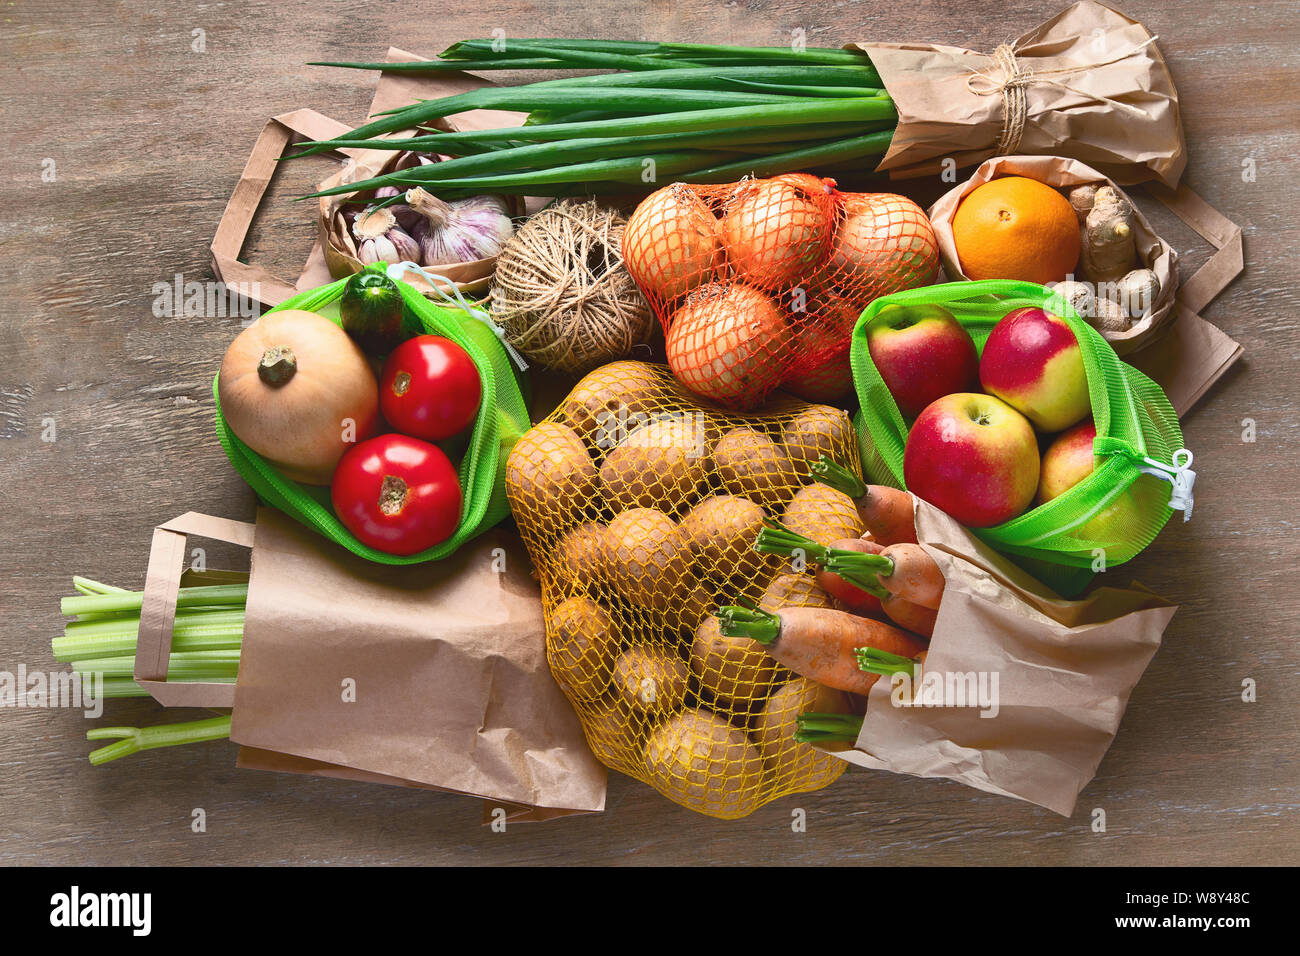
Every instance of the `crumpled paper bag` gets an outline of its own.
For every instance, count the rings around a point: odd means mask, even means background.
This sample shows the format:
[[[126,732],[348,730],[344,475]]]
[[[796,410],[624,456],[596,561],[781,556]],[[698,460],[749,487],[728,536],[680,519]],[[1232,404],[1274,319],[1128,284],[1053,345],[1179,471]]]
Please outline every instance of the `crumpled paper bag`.
[[[899,112],[899,125],[877,170],[899,177],[938,174],[951,159],[959,169],[1001,154],[1049,154],[1081,159],[1118,183],[1129,184],[1155,178],[1175,187],[1187,162],[1177,94],[1167,66],[1150,33],[1142,24],[1092,0],[1083,0],[1012,42],[988,53],[937,44],[907,43],[859,43],[850,45],[869,54]]]
[[[275,511],[263,508],[258,513],[238,682],[235,689],[231,739],[244,746],[238,765],[449,791],[478,796],[505,808],[509,819],[547,819],[561,812],[591,812],[604,808],[606,772],[590,753],[577,718],[548,671],[539,587],[530,577],[528,558],[517,536],[498,528],[473,541],[452,560],[402,568],[364,562]]]
[[[949,778],[984,791],[1025,800],[1068,816],[1113,740],[1131,692],[1158,647],[1163,631],[1178,608],[1141,587],[1100,587],[1081,600],[1063,600],[989,548],[939,509],[915,498],[917,539],[944,572],[946,586],[921,680],[947,680],[949,675],[984,675],[987,706],[895,706],[894,698],[905,699],[906,685],[882,677],[871,690],[862,729],[852,749],[831,752],[859,766],[921,776]]]
[[[952,230],[952,221],[962,200],[978,187],[994,179],[1009,176],[1022,176],[1034,179],[1066,192],[1076,186],[1094,183],[1119,188],[1100,172],[1077,160],[1053,156],[1003,156],[990,159],[981,164],[968,179],[945,194],[927,212],[938,241],[945,271],[951,281],[967,278],[961,270]],[[1157,235],[1149,222],[1129,196],[1119,189],[1134,208],[1134,239],[1140,264],[1154,272],[1160,285],[1159,293],[1147,313],[1134,321],[1130,328],[1121,332],[1103,331],[1103,335],[1120,356],[1136,351],[1158,335],[1175,316],[1174,308],[1178,287],[1178,254],[1168,243]]]

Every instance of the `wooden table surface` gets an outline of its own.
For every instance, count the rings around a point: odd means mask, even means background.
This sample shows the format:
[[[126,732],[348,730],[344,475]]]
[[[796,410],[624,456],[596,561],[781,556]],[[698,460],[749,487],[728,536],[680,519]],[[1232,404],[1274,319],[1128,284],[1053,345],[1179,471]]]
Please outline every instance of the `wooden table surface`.
[[[95,770],[85,762],[87,721],[75,710],[0,709],[0,862],[11,864],[438,863],[690,863],[1243,864],[1300,862],[1297,703],[1297,481],[1300,302],[1293,279],[1299,232],[1298,16],[1294,3],[1218,4],[1122,0],[1121,7],[1156,33],[1178,83],[1191,158],[1186,181],[1245,229],[1247,270],[1204,314],[1245,345],[1246,357],[1183,422],[1199,475],[1194,520],[1174,523],[1127,570],[1182,606],[1131,701],[1118,737],[1072,818],[949,783],[853,770],[824,792],[779,800],[737,823],[692,815],[627,777],[611,776],[607,813],[494,832],[480,825],[480,803],[464,797],[234,769],[235,746],[223,743],[153,752]],[[48,640],[62,628],[57,606],[74,573],[139,588],[152,526],[190,509],[249,519],[255,500],[225,459],[212,431],[211,376],[239,320],[154,316],[155,282],[212,280],[206,247],[265,118],[304,105],[355,123],[371,97],[372,78],[303,65],[317,59],[380,59],[390,43],[429,55],[457,37],[583,35],[775,45],[803,26],[815,46],[860,39],[937,41],[988,50],[1056,13],[1061,2],[748,2],[549,3],[509,0],[440,4],[261,2],[152,4],[148,2],[6,3],[0,49],[3,318],[0,322],[0,670],[51,669]],[[276,181],[245,253],[292,279],[312,242],[308,207],[288,202],[329,168],[326,162],[294,166]],[[1207,247],[1167,215],[1156,222],[1185,254],[1186,275],[1205,258]],[[150,702],[108,702],[111,723],[150,724],[165,719]],[[807,833],[791,832],[792,808],[807,809]],[[191,832],[192,810],[206,810],[207,833]],[[228,567],[242,558],[211,549],[208,561]],[[1105,809],[1107,832],[1092,832],[1092,809]],[[1241,701],[1243,679],[1257,682],[1258,700]],[[1242,441],[1245,420],[1254,421],[1255,441]]]

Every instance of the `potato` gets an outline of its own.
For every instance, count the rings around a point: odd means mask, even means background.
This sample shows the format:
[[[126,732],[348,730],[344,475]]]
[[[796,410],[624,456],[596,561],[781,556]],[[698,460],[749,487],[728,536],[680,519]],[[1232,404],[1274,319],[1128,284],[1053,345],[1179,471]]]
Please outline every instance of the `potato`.
[[[578,516],[587,504],[598,497],[598,472],[586,448],[572,429],[556,422],[545,421],[535,426],[521,437],[508,459],[506,467],[506,489],[511,508],[520,524],[541,532],[551,531],[556,526],[565,527]]]
[[[607,579],[608,569],[606,563],[607,557],[605,544],[607,528],[602,522],[586,522],[575,527],[564,536],[551,554],[550,566],[556,579],[566,586],[588,589],[602,584]]]
[[[697,627],[691,650],[691,668],[703,689],[709,692],[721,705],[743,710],[751,709],[766,696],[775,682],[790,674],[766,653],[762,646],[746,637],[729,637],[722,634],[717,616],[709,615]]]
[[[781,558],[753,551],[753,545],[764,523],[765,513],[762,506],[748,499],[730,495],[715,495],[704,499],[687,513],[681,524],[685,546],[704,574],[720,582],[740,573],[749,579],[757,575],[765,565],[779,566]]]
[[[679,630],[688,630],[693,633],[695,629],[702,620],[716,611],[723,602],[716,586],[707,581],[697,581],[681,597],[674,608],[670,609],[665,625],[668,629]]]
[[[613,671],[615,693],[634,715],[648,719],[672,714],[681,709],[685,699],[688,676],[687,664],[671,651],[652,644],[635,644],[622,653],[615,662]]]
[[[661,794],[695,811],[722,818],[735,818],[747,815],[759,806],[763,793],[763,761],[761,753],[744,732],[713,712],[702,708],[688,708],[656,728],[647,740],[644,753],[644,767],[649,781]]]
[[[612,586],[623,599],[662,617],[680,597],[684,585],[688,563],[680,529],[669,516],[655,509],[635,508],[621,513],[608,524],[605,537],[606,562]]]
[[[782,441],[790,458],[798,465],[810,465],[818,461],[823,455],[843,465],[848,463],[852,449],[856,443],[856,437],[848,414],[841,409],[824,405],[811,405],[794,416],[783,428]],[[800,474],[807,475],[808,471],[806,467],[799,467]]]
[[[801,488],[787,506],[781,518],[782,524],[790,530],[827,546],[839,539],[860,537],[865,529],[855,503],[846,495],[819,482]]]
[[[641,762],[641,747],[645,736],[649,731],[649,723],[639,718],[622,698],[616,695],[612,701],[598,701],[579,713],[589,746],[596,757],[606,764],[629,773],[635,773]]]
[[[850,696],[802,677],[796,677],[773,692],[752,723],[752,736],[777,786],[783,781],[797,782],[800,790],[825,786],[837,778],[847,765],[844,761],[821,752],[810,745],[797,742],[793,736],[797,728],[796,717],[805,712],[832,713],[852,713]]]
[[[615,511],[633,507],[675,509],[682,500],[692,497],[707,475],[707,452],[703,428],[692,424],[703,420],[693,417],[687,421],[668,419],[654,421],[635,430],[620,444],[609,452],[600,469],[601,482],[607,499]]]
[[[556,681],[574,698],[589,700],[601,696],[609,687],[620,644],[610,613],[590,598],[577,595],[562,602],[550,613],[547,644],[547,659]]]
[[[772,613],[784,607],[810,607],[833,608],[835,604],[831,596],[818,585],[813,575],[806,573],[783,572],[773,579],[760,599],[759,608]]]
[[[659,367],[646,363],[628,360],[609,363],[589,373],[573,389],[561,405],[561,415],[578,435],[598,448],[611,448],[627,430],[644,422],[643,416],[652,415],[672,393],[671,385]]]
[[[800,484],[794,465],[769,437],[751,428],[742,426],[730,430],[719,441],[713,451],[713,463],[723,488],[729,494],[746,497],[771,510],[789,500]]]

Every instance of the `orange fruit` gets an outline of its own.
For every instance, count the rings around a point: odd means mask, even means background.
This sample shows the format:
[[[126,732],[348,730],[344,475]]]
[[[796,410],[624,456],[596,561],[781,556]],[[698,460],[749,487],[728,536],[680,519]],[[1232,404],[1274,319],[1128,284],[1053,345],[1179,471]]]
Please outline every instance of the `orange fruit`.
[[[1045,284],[1061,280],[1075,271],[1081,251],[1080,227],[1072,206],[1060,192],[1042,182],[1024,177],[1010,176],[993,180],[978,187],[965,197],[955,213],[952,225],[954,242],[963,274],[972,280],[1013,279]]]

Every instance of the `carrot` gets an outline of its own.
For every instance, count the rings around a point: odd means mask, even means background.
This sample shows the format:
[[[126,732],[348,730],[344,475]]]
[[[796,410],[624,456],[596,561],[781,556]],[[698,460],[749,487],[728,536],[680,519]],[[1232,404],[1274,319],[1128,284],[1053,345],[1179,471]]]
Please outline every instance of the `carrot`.
[[[718,617],[723,635],[748,637],[765,646],[769,655],[794,672],[832,688],[865,695],[880,675],[864,672],[859,666],[856,652],[864,647],[911,658],[924,651],[925,645],[912,636],[895,627],[843,611],[815,608],[784,608],[774,613],[736,606],[719,608]]]
[[[943,574],[935,561],[921,546],[914,544],[895,544],[884,548],[877,554],[867,554],[856,548],[850,549],[827,550],[823,562],[825,569],[847,579],[852,584],[860,586],[871,583],[872,578],[892,594],[922,607],[937,610],[941,602],[945,586]]]
[[[907,492],[884,485],[866,485],[859,477],[825,456],[811,466],[811,473],[818,481],[848,496],[853,500],[861,519],[875,540],[885,545],[917,542],[914,520],[914,502]]]
[[[862,731],[863,716],[856,714],[805,712],[796,716],[796,731],[793,737],[796,742],[825,744],[842,743],[854,744]],[[927,652],[923,651],[913,659],[864,646],[855,652],[859,668],[878,677],[903,672],[914,678],[916,662],[925,660]]]
[[[882,614],[884,596],[876,589],[868,590],[853,584],[837,574],[825,570],[824,566],[819,566],[815,574],[815,579],[820,587],[837,599],[847,608],[858,614]],[[882,548],[873,542],[861,539],[841,539],[831,543],[831,548],[870,554],[877,554]]]
[[[927,638],[932,637],[938,611],[918,605],[896,595],[892,594],[882,601],[882,608],[885,614],[899,626]]]
[[[883,614],[881,600],[890,593],[871,578],[858,582],[849,582],[839,575],[827,572],[822,568],[831,549],[807,537],[797,534],[775,521],[768,521],[758,535],[754,545],[756,551],[802,559],[808,570],[814,570],[817,582],[820,587],[856,613]],[[830,547],[849,553],[877,554],[881,549],[877,543],[863,539],[838,539]]]

